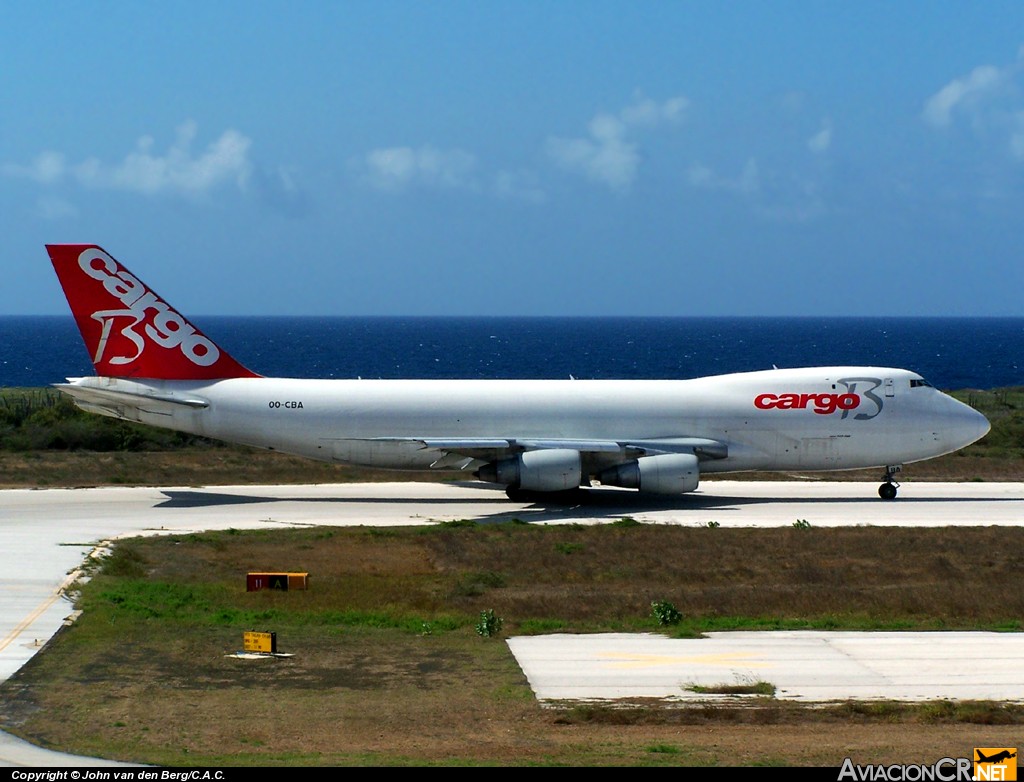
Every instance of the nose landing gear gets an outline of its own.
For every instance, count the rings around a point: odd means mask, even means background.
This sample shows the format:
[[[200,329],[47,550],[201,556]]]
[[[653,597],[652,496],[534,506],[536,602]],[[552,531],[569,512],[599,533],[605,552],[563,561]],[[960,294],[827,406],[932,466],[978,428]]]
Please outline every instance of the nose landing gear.
[[[886,467],[886,472],[883,477],[883,481],[878,490],[879,497],[885,500],[891,500],[896,499],[899,483],[894,480],[893,476],[902,471],[902,465],[891,465]]]

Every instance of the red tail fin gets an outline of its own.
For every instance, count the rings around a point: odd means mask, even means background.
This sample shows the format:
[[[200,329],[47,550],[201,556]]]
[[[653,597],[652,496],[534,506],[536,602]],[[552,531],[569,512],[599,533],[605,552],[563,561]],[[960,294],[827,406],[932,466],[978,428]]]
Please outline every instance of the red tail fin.
[[[47,245],[47,249],[98,375],[103,376],[177,380],[258,377],[217,346],[123,266],[97,245]]]

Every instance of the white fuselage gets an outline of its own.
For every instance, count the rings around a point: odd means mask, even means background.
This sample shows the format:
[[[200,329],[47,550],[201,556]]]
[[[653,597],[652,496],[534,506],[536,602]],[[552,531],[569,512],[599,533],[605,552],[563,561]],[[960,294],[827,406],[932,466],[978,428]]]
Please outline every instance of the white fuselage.
[[[982,437],[990,427],[984,417],[905,370],[874,367],[831,367],[760,371],[687,380],[337,380],[242,378],[213,381],[158,381],[93,378],[77,379],[62,387],[86,409],[149,424],[318,459],[399,469],[434,466],[448,449],[432,447],[430,442],[467,440],[464,450],[483,460],[487,438],[521,441],[649,442],[682,438],[706,439],[725,446],[711,458],[701,458],[700,473],[754,470],[836,470],[904,464],[952,452]],[[608,452],[590,454],[581,446],[591,470],[624,459]]]

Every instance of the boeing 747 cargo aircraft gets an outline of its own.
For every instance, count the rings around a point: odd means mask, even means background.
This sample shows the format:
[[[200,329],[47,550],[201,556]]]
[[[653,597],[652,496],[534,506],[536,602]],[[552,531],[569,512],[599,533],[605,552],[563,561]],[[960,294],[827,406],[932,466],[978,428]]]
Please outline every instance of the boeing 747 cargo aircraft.
[[[59,386],[84,410],[117,418],[331,462],[396,469],[459,468],[514,492],[558,492],[598,483],[661,495],[683,494],[697,489],[701,475],[743,471],[827,471],[884,467],[880,497],[895,499],[898,485],[893,479],[903,465],[957,451],[987,434],[990,425],[983,415],[938,390],[913,371],[885,367],[839,366],[768,370],[683,380],[323,380],[262,377],[240,364],[99,246],[50,244],[47,249],[96,370],[96,377],[74,378]]]

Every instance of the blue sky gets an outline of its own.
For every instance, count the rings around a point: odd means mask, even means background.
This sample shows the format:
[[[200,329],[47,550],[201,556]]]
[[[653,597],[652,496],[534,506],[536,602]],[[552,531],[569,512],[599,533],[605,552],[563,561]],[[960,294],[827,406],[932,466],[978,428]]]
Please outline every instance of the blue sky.
[[[97,242],[186,314],[269,315],[1024,315],[1024,3],[458,2],[5,3],[0,8],[0,230],[6,245],[0,314],[63,314],[66,307],[42,245],[53,242]]]

